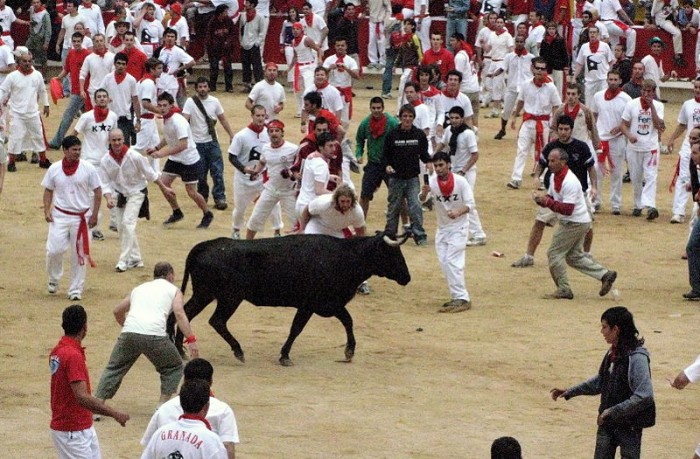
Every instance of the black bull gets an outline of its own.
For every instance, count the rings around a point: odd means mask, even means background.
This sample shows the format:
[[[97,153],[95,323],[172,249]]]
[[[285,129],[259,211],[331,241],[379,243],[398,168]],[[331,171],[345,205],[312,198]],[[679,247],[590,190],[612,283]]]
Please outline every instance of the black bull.
[[[345,305],[353,298],[359,285],[373,275],[389,278],[402,285],[410,283],[410,274],[399,246],[406,241],[405,237],[397,242],[379,234],[375,236],[342,239],[318,235],[303,235],[247,241],[220,238],[200,243],[193,247],[187,258],[182,287],[183,295],[191,275],[193,294],[183,308],[190,321],[216,298],[217,305],[209,323],[230,346],[236,358],[244,363],[244,353],[239,343],[225,325],[244,299],[257,306],[285,306],[298,308],[288,338],[281,349],[280,364],[291,365],[289,354],[294,341],[314,313],[324,317],[336,317],[344,326],[347,336],[345,355],[347,362],[353,358],[355,347],[352,319]],[[183,337],[179,328],[174,341],[181,351]],[[173,332],[174,322],[172,314],[169,329]]]

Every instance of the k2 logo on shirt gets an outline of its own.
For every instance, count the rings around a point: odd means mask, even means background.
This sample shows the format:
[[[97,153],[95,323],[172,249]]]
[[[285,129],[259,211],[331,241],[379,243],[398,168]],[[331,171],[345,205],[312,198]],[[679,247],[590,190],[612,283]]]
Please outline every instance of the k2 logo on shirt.
[[[99,124],[101,125],[93,125],[90,130],[94,133],[99,132],[109,132],[113,129],[111,125],[107,125],[104,123]]]
[[[455,202],[459,200],[459,195],[457,194],[446,195],[440,195],[435,198],[439,202]]]

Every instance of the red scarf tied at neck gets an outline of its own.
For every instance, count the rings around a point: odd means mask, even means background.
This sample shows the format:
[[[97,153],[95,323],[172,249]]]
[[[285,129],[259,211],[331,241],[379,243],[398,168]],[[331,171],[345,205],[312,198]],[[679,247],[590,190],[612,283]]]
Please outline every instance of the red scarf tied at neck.
[[[641,108],[646,111],[650,109],[651,104],[645,99],[644,98],[640,98],[640,100]]]
[[[622,90],[622,89],[618,87],[617,89],[613,90],[609,88],[605,90],[604,96],[605,101],[609,101],[613,99],[619,95]]]
[[[385,114],[382,114],[381,118],[377,119],[374,116],[370,116],[369,123],[369,127],[372,138],[376,139],[385,134],[386,130],[387,118]]]
[[[556,33],[555,35],[546,34],[544,39],[547,44],[552,44],[553,42],[557,37]]]
[[[581,103],[577,103],[573,109],[569,109],[569,106],[567,105],[564,106],[564,110],[565,114],[571,118],[573,120],[575,120],[581,107]]]
[[[94,114],[95,122],[99,123],[103,122],[107,117],[109,113],[109,108],[107,107],[102,108],[102,107],[95,106],[93,110]]]
[[[247,126],[251,131],[255,132],[258,137],[260,133],[265,129],[265,125],[259,126],[255,125],[254,123],[251,123]]]
[[[73,161],[68,161],[65,157],[62,161],[62,167],[63,171],[66,176],[72,176],[77,170],[79,166],[79,160]]]
[[[196,420],[200,421],[204,423],[208,430],[211,430],[211,426],[207,419],[197,414],[192,414],[184,413],[177,419],[183,419]]]
[[[556,192],[561,192],[561,190],[563,183],[564,179],[568,173],[569,169],[567,166],[563,166],[562,170],[558,173],[553,175],[554,181],[554,188]]]
[[[597,53],[600,43],[600,41],[594,41],[596,42],[590,41],[589,44],[591,53],[595,54],[596,53]]]
[[[303,17],[308,27],[312,27],[313,25],[313,21],[314,17],[313,13],[311,13]]]
[[[521,50],[515,49],[514,48],[514,53],[518,56],[524,57],[525,56],[528,54],[528,50],[527,49],[523,47]]]
[[[546,72],[542,72],[542,77],[540,81],[537,80],[537,78],[533,78],[533,83],[534,83],[536,87],[540,88],[541,87],[546,83],[552,82],[552,80],[548,75]]]
[[[170,119],[175,113],[180,113],[182,110],[179,108],[174,106],[172,107],[171,107],[168,113],[164,115],[163,114],[163,119],[166,120]]]
[[[454,176],[452,172],[449,172],[446,180],[442,180],[438,175],[438,180],[437,180],[440,191],[443,197],[447,198],[452,195],[454,188]]]
[[[324,81],[326,82],[319,84],[315,84],[317,90],[320,91],[324,89],[329,86],[329,82],[328,81]]]
[[[128,148],[126,145],[122,145],[121,149],[117,152],[115,153],[110,147],[109,153],[112,158],[119,164],[121,165],[122,161],[126,154],[128,150]]]

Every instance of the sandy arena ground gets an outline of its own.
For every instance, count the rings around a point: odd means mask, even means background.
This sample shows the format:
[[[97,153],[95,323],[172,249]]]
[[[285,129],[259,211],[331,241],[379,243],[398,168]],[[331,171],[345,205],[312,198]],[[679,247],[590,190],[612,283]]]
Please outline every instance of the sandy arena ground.
[[[346,338],[339,321],[313,318],[297,341],[291,355],[296,365],[287,369],[276,362],[295,310],[242,306],[228,324],[246,352],[246,364],[240,364],[207,322],[214,305],[193,321],[202,354],[215,365],[214,386],[215,395],[231,404],[237,416],[241,440],[237,448],[239,458],[485,458],[493,439],[504,434],[519,438],[526,458],[589,458],[594,448],[597,397],[583,397],[566,402],[552,402],[548,393],[553,386],[566,387],[594,374],[607,347],[599,331],[599,317],[606,308],[622,303],[631,309],[651,355],[658,414],[656,427],[644,431],[644,458],[689,458],[700,437],[697,388],[691,386],[682,393],[671,389],[667,381],[697,356],[697,304],[682,301],[681,294],[688,290],[687,265],[682,259],[688,225],[669,225],[671,197],[667,190],[677,156],[662,156],[657,197],[661,217],[654,222],[631,216],[631,184],[624,185],[623,216],[611,216],[606,186],[604,211],[596,216],[593,255],[605,265],[617,271],[621,301],[598,297],[599,281],[571,272],[575,300],[546,301],[540,297],[554,288],[546,265],[546,251],[553,230],[547,230],[532,269],[513,269],[509,264],[523,254],[535,211],[529,179],[519,191],[506,189],[515,152],[514,130],[502,141],[493,140],[498,121],[482,118],[476,198],[489,244],[468,249],[467,279],[474,306],[470,312],[437,315],[436,311],[449,295],[432,246],[436,215],[424,214],[431,245],[422,249],[408,242],[403,249],[413,280],[405,288],[385,279],[371,278],[372,295],[356,297],[350,304],[358,345],[353,363],[340,363]],[[45,171],[21,162],[16,173],[8,174],[0,203],[1,267],[0,357],[1,361],[0,424],[7,453],[22,458],[55,456],[47,428],[50,420],[48,354],[61,335],[60,316],[67,301],[65,276],[57,295],[47,294],[44,258],[47,227],[43,217],[41,180]],[[157,188],[152,188],[152,221],[141,221],[138,230],[146,267],[121,274],[113,272],[118,255],[118,234],[106,231],[106,240],[92,245],[97,267],[89,270],[82,303],[89,312],[89,332],[84,342],[94,387],[120,330],[110,311],[137,284],[150,279],[155,261],[170,260],[180,279],[188,250],[199,241],[231,234],[232,167],[225,161],[229,210],[218,212],[210,230],[194,230],[201,216],[179,182],[175,185],[186,219],[169,229],[161,227],[170,210]],[[159,379],[149,362],[142,358],[129,373],[112,403],[132,415],[125,429],[109,418],[96,425],[105,458],[135,458],[141,454],[139,440],[159,398]],[[217,93],[236,132],[248,122],[243,96]],[[368,228],[372,231],[383,228],[387,192],[383,188],[371,205]],[[288,140],[297,143],[301,138],[291,98],[284,112]],[[366,113],[373,91],[357,90],[355,127]],[[66,101],[61,101],[47,120],[47,132],[53,134]],[[667,136],[674,129],[679,106],[667,106]],[[61,159],[61,152],[49,152],[52,162]],[[502,259],[491,255],[492,250],[506,253]]]

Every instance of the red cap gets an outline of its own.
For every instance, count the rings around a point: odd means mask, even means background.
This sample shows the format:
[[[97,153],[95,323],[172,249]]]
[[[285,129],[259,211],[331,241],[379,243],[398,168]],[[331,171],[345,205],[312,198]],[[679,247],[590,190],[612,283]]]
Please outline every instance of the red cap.
[[[283,122],[280,120],[275,119],[267,123],[267,128],[270,129],[275,128],[279,129],[284,130],[285,126]]]
[[[303,24],[299,22],[294,22],[292,26],[293,29],[298,29],[303,30],[304,28]]]
[[[170,5],[170,10],[175,13],[179,15],[183,14],[182,13],[182,5],[179,3],[172,3],[174,4]]]
[[[265,69],[270,68],[278,69],[278,65],[274,62],[270,61],[265,64]]]

